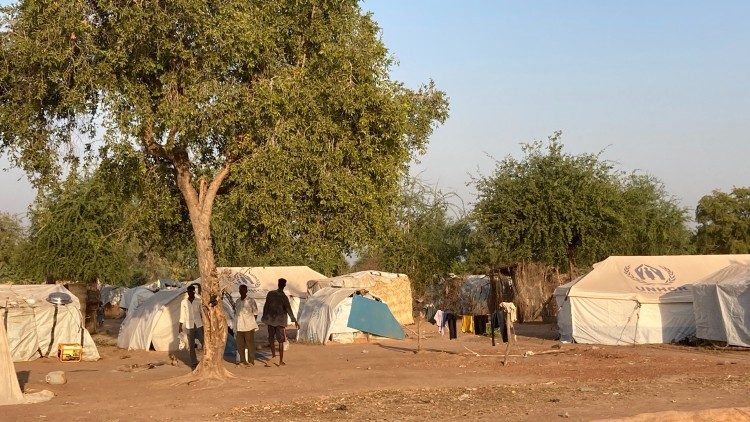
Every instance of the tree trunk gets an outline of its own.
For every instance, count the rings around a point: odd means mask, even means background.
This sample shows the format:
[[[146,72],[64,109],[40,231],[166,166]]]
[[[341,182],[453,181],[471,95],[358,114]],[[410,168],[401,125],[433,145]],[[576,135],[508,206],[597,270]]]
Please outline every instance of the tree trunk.
[[[200,181],[199,192],[193,187],[191,174],[186,167],[177,165],[177,179],[178,185],[187,205],[196,243],[196,251],[201,280],[201,305],[204,334],[203,356],[193,374],[202,379],[217,379],[221,380],[231,377],[231,373],[224,367],[223,356],[228,330],[227,320],[222,305],[222,294],[215,263],[210,224],[213,200],[220,184],[228,170],[227,166],[216,177],[207,189],[204,179]]]
[[[224,378],[228,372],[223,365],[223,354],[226,342],[228,327],[222,304],[222,296],[215,264],[210,229],[210,221],[201,215],[199,221],[193,220],[191,212],[191,221],[196,241],[196,247],[198,263],[201,276],[201,304],[204,329],[204,345],[203,356],[196,370],[197,375],[208,377]]]

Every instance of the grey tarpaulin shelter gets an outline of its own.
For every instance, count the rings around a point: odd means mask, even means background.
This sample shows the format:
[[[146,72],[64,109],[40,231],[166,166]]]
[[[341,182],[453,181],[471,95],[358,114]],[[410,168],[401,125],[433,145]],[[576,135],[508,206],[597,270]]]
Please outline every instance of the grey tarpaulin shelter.
[[[708,276],[693,285],[694,298],[693,305],[696,327],[696,337],[709,340],[726,342],[728,345],[750,347],[750,265],[732,264]]]

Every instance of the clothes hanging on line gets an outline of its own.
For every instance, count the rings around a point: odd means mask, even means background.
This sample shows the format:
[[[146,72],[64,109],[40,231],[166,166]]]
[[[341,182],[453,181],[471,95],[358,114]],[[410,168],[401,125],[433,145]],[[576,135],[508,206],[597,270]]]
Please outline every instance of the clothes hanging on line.
[[[508,337],[507,330],[505,323],[505,314],[504,310],[498,310],[493,313],[492,318],[492,325],[500,330],[502,342],[505,343],[508,341]]]
[[[461,332],[466,333],[473,333],[474,331],[473,316],[471,315],[463,315],[462,317]]]
[[[438,331],[442,337],[443,334],[444,336],[445,315],[443,311],[441,310],[437,310],[434,317],[437,325],[438,327]]]
[[[436,324],[436,320],[435,317],[437,310],[434,305],[429,305],[425,307],[425,317],[427,321],[428,322],[432,324]]]
[[[513,323],[517,321],[517,309],[514,303],[512,302],[503,302],[500,304],[500,308],[506,311],[506,312],[509,316],[509,322]]]
[[[486,330],[487,324],[489,320],[489,316],[485,315],[473,315],[473,321],[474,329],[473,331],[475,335],[486,335]]]
[[[449,339],[453,340],[457,338],[457,327],[456,320],[457,322],[457,317],[455,314],[449,313],[445,316],[445,322],[448,326],[449,332]]]

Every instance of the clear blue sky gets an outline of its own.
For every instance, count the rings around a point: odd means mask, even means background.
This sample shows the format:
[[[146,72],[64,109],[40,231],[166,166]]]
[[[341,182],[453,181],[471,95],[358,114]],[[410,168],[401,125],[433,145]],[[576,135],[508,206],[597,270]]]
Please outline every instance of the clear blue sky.
[[[392,74],[412,87],[431,78],[451,97],[451,117],[433,136],[428,152],[413,171],[444,190],[455,190],[470,204],[473,199],[472,189],[466,186],[471,174],[491,172],[494,158],[519,153],[519,142],[544,138],[557,129],[564,131],[563,141],[571,152],[596,152],[606,148],[604,157],[618,162],[624,170],[641,170],[662,179],[669,191],[692,209],[701,196],[713,190],[750,185],[750,24],[750,1],[639,1],[619,2],[585,1],[373,0],[362,3],[382,26],[385,43],[401,63]],[[0,209],[21,213],[34,196],[17,171],[0,175]]]

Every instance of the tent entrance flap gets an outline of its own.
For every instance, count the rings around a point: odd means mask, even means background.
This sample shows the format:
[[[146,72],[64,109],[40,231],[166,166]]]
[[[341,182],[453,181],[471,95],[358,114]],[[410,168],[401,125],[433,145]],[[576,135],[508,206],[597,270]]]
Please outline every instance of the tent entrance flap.
[[[354,295],[352,299],[352,305],[347,324],[348,327],[379,336],[384,337],[401,340],[405,338],[405,334],[402,328],[391,312],[386,304],[378,301],[366,298],[360,295]]]

